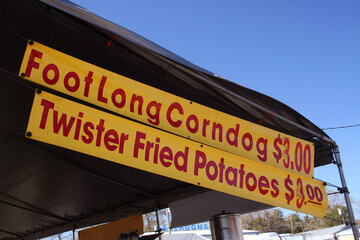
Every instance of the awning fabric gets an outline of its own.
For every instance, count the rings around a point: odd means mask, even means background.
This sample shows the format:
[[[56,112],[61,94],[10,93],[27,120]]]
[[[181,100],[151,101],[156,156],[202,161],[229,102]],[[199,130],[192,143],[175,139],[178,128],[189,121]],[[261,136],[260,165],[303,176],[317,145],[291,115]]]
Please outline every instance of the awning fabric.
[[[19,69],[28,40],[32,39],[45,45],[108,70],[209,107],[258,124],[267,113],[232,95],[228,95],[223,89],[228,89],[240,96],[317,133],[321,136],[328,137],[324,132],[300,114],[284,104],[272,98],[222,78],[185,60],[171,52],[136,34],[104,19],[66,0],[14,0],[0,2],[0,151],[1,155],[0,162],[0,239],[36,239],[64,231],[106,222],[168,206],[171,203],[209,190],[168,178],[105,161],[101,159],[25,138],[25,133],[36,86],[18,77]],[[333,162],[331,144],[276,117],[265,120],[263,126],[315,143],[315,167]],[[264,208],[262,203],[253,209]],[[107,43],[113,39],[109,47]],[[66,98],[70,97],[55,93]]]
[[[269,205],[264,204],[240,198],[230,195],[214,191],[210,191],[205,193],[200,194],[173,202],[169,204],[171,210],[172,216],[172,221],[171,223],[172,227],[176,227],[208,221],[209,220],[209,216],[213,216],[220,213],[249,213],[254,211],[258,211],[269,208]]]

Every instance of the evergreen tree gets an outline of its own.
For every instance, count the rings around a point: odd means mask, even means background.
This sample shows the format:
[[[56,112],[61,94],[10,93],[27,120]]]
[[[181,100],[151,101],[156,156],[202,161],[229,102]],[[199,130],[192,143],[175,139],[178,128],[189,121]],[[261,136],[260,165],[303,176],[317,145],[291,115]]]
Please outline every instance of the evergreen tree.
[[[346,206],[340,203],[334,203],[336,204],[329,205],[325,218],[325,225],[326,227],[330,227],[339,225],[349,222],[349,215]]]

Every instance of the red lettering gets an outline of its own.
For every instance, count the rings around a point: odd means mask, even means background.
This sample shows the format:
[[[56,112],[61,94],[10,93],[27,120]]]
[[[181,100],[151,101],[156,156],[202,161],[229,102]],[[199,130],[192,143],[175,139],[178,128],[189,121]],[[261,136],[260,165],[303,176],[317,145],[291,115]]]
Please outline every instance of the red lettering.
[[[218,140],[219,138],[219,142],[222,142],[223,131],[223,127],[221,123],[215,123],[214,121],[212,131],[212,139],[215,140],[216,140],[216,130],[218,129],[219,136]]]
[[[146,144],[145,157],[145,161],[149,161],[150,159],[150,150],[154,147],[154,143],[152,142],[147,142]]]
[[[257,155],[258,159],[264,162],[268,161],[267,160],[267,144],[268,140],[263,138],[259,138],[257,141],[256,146],[256,148],[259,154]],[[261,147],[260,145],[262,145],[262,149]]]
[[[63,136],[67,137],[74,123],[75,119],[74,117],[70,117],[70,119],[71,120],[67,121],[67,115],[63,113],[58,121],[58,112],[54,110],[53,113],[54,116],[53,121],[53,128],[54,126],[53,132],[57,134],[58,134],[61,128],[63,129]]]
[[[119,146],[119,153],[121,153],[121,155],[124,151],[124,149],[125,141],[128,140],[129,136],[128,134],[122,133],[121,132],[121,136]]]
[[[202,136],[205,137],[206,137],[206,129],[209,124],[210,124],[210,120],[204,119],[203,121]]]
[[[250,151],[252,149],[253,145],[253,139],[251,134],[249,133],[245,133],[242,138],[242,144],[243,148],[247,151]]]
[[[158,161],[157,157],[158,158],[159,147],[160,139],[161,138],[156,138],[156,143],[158,144],[155,144],[154,153],[154,162],[156,165]]]
[[[117,132],[113,129],[110,129],[105,133],[104,138],[104,143],[106,148],[110,151],[114,151],[119,143],[119,137]],[[116,144],[117,145],[112,145],[112,144]]]
[[[93,141],[93,136],[94,138],[92,131],[90,130],[94,130],[94,126],[93,123],[89,122],[86,122],[84,125],[83,129],[85,134],[85,135],[82,136],[82,139],[84,143],[89,144]]]
[[[137,100],[138,104],[138,114],[141,115],[142,115],[142,111],[143,101],[144,101],[142,96],[134,94],[133,94],[131,99],[130,106],[130,111],[133,112],[135,111],[135,103]]]
[[[206,165],[206,174],[208,178],[212,181],[213,181],[217,178],[218,174],[218,171],[216,163],[213,161],[209,161]],[[211,168],[213,169],[211,172]]]
[[[300,209],[302,207],[305,200],[305,196],[303,190],[303,184],[301,178],[298,178],[297,181],[297,194],[298,198],[296,202],[296,206]]]
[[[77,122],[76,120],[77,124],[76,122],[75,132],[74,139],[77,140],[79,139],[80,131],[82,120],[81,120],[84,114],[81,112],[79,112]]]
[[[187,172],[187,168],[188,158],[189,147],[185,147],[185,148],[184,152],[180,151],[175,154],[174,162],[175,164],[176,169],[179,171]],[[180,159],[181,158],[183,159],[183,163],[181,166],[179,158]]]
[[[246,173],[245,181],[247,189],[252,192],[253,191],[256,189],[257,185],[257,180],[255,175],[251,172],[250,171],[247,175]],[[252,183],[251,183],[250,179],[252,179]]]
[[[224,158],[222,158],[220,159],[219,168],[219,182],[221,183],[223,182],[224,168],[225,170]]]
[[[196,133],[198,130],[199,126],[199,122],[197,117],[193,114],[191,115],[187,118],[186,125],[188,130],[192,133]],[[193,127],[191,126],[191,122],[194,122]]]
[[[285,155],[283,159],[283,163],[285,167],[285,168],[289,168],[290,164],[290,154],[289,156],[290,143],[289,138],[285,138],[284,143],[285,150],[284,151],[284,155]]]
[[[229,167],[226,170],[225,174],[225,178],[228,185],[236,187],[237,185],[237,168]],[[229,176],[232,175],[232,177]]]
[[[274,141],[273,145],[275,149],[277,152],[278,153],[273,152],[273,155],[277,162],[278,164],[279,162],[282,157],[282,151],[280,147],[277,145],[279,144],[281,145],[282,144],[282,140],[280,134],[278,134],[278,136]]]
[[[228,143],[232,146],[238,147],[238,141],[239,129],[240,125],[238,124],[236,124],[236,128],[232,128],[228,129],[227,133],[226,134],[226,138]],[[231,139],[231,135],[233,136],[233,140]]]
[[[206,165],[206,157],[205,153],[197,150],[195,156],[194,174],[196,176],[198,176],[198,173],[199,169],[203,169]]]
[[[102,119],[100,119],[100,121],[98,125],[96,127],[97,133],[96,146],[99,147],[101,146],[101,142],[102,134],[103,133],[105,129],[104,126],[104,122],[106,122]]]
[[[271,192],[271,196],[274,198],[278,197],[279,193],[279,189],[278,186],[279,184],[277,180],[276,179],[272,179],[271,182],[271,186],[273,190]]]
[[[264,176],[260,176],[258,182],[259,190],[262,195],[266,195],[269,191],[268,189],[270,186],[268,179]]]
[[[133,157],[138,158],[139,150],[140,149],[144,149],[145,145],[144,143],[140,142],[141,140],[146,138],[146,134],[138,131],[136,132],[135,143],[134,148]]]
[[[315,187],[314,189],[316,198],[318,202],[322,202],[323,200],[323,195],[319,187]]]
[[[184,113],[182,106],[179,103],[175,102],[169,106],[169,107],[166,114],[167,120],[170,124],[172,126],[176,128],[181,126],[182,122],[181,120],[174,121],[171,116],[174,109],[177,109],[180,115],[183,115]]]
[[[114,105],[116,107],[120,109],[124,107],[126,102],[126,94],[124,90],[122,89],[116,89],[112,94],[111,98]],[[117,101],[117,96],[120,96],[121,100],[122,101]]]
[[[101,83],[100,81],[98,92],[98,96],[97,100],[104,103],[107,103],[108,99],[103,96],[104,89],[106,82],[107,78],[106,76],[102,76]]]
[[[151,101],[148,105],[146,109],[147,115],[150,117],[146,120],[148,120],[148,122],[156,126],[158,126],[160,122],[159,113],[160,115],[161,106],[162,104],[155,101]],[[155,109],[155,113],[152,113],[151,109]]]
[[[70,73],[67,73],[64,79],[64,85],[67,90],[71,92],[75,92],[79,89],[80,83],[80,79],[77,73],[73,72],[68,72]],[[74,84],[72,87],[69,82],[69,81],[71,78],[74,79]]]
[[[90,86],[93,82],[92,76],[93,78],[93,72],[91,71],[89,71],[87,77],[85,77],[84,82],[85,80],[84,96],[86,97],[90,96],[89,95]]]
[[[49,109],[54,109],[54,103],[44,99],[42,99],[41,104],[44,108],[41,119],[40,124],[40,126],[38,126],[42,129],[45,129],[48,115],[49,111]]]
[[[304,170],[306,174],[309,174],[311,170],[312,161],[311,160],[311,150],[309,145],[307,144],[304,149],[304,158],[303,156],[304,164]]]
[[[307,186],[306,184],[306,189],[307,195],[311,201],[312,200],[316,197],[315,196],[314,191],[311,185],[309,183]]]
[[[26,77],[30,77],[31,76],[32,68],[39,69],[40,64],[37,62],[35,62],[35,58],[37,58],[41,59],[43,54],[43,53],[37,50],[33,49],[32,49],[30,54],[27,66],[25,73]]]
[[[164,146],[166,147],[163,147],[160,151],[160,161],[164,167],[170,167],[172,165],[173,155],[172,150],[168,147]],[[164,161],[167,160],[169,161]]]
[[[296,144],[295,153],[295,162],[296,170],[299,172],[303,171],[302,170],[302,163],[303,159],[302,152],[302,146],[301,142],[299,142]]]
[[[240,175],[239,182],[239,188],[243,189],[244,179],[245,172],[244,168],[244,164],[241,164],[239,171],[239,177]]]
[[[54,64],[48,64],[44,69],[42,75],[44,82],[50,85],[53,85],[57,83],[59,79],[59,71],[58,67]],[[53,73],[53,78],[49,78],[48,76],[49,71],[52,71]]]

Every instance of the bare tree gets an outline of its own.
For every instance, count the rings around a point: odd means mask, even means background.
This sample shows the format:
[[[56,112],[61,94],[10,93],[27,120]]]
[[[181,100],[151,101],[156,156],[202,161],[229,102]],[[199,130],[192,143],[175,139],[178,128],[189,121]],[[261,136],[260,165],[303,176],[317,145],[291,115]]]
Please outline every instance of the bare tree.
[[[144,231],[149,232],[155,231],[157,226],[156,213],[155,211],[149,213],[143,214],[144,224]],[[160,209],[162,210],[158,210],[159,220],[160,226],[168,225],[167,224],[167,222],[166,209]]]

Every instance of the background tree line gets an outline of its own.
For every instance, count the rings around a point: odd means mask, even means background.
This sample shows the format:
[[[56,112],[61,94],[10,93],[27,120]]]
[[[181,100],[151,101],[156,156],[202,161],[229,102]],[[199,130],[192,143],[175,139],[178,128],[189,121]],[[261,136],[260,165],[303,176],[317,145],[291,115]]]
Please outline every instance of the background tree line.
[[[349,215],[344,201],[342,200],[343,196],[338,194],[329,195],[329,203],[325,218],[312,217],[312,216],[296,213],[285,216],[284,215],[283,211],[277,208],[248,214],[242,215],[242,221],[243,229],[252,230],[257,230],[262,233],[267,232],[290,233],[297,233],[330,227],[349,223]],[[359,202],[352,201],[357,214],[359,212]],[[360,222],[357,219],[357,223],[359,226]]]
[[[294,212],[294,213],[285,216],[282,210],[278,208],[271,209],[242,215],[242,228],[248,230],[257,230],[262,233],[267,232],[290,233],[298,233],[345,224],[349,222],[349,215],[342,195],[338,194],[329,195],[329,203],[325,218],[320,218]],[[155,212],[144,214],[144,223],[145,231],[154,231],[156,224],[157,226]],[[161,226],[168,226],[165,209],[159,210],[159,220]],[[359,210],[360,206],[359,202],[352,201],[354,209],[358,215],[360,214]],[[360,226],[360,220],[356,223]]]

